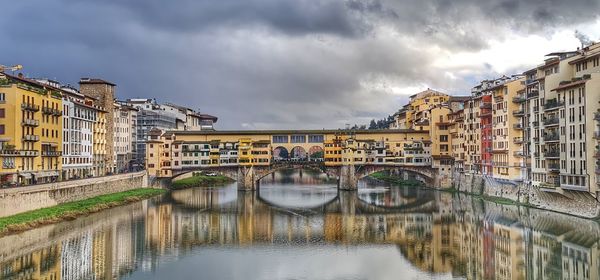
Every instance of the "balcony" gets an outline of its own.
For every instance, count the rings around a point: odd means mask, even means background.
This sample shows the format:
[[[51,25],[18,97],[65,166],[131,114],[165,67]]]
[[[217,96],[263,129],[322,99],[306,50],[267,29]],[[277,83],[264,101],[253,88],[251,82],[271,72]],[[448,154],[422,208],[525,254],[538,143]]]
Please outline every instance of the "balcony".
[[[28,141],[35,142],[39,141],[39,135],[24,135],[23,138],[24,141]]]
[[[539,91],[537,89],[533,89],[535,90],[531,90],[528,94],[527,92],[527,99],[530,99],[535,98],[539,96]]]
[[[513,116],[517,117],[521,117],[524,116],[524,112],[525,113],[523,109],[519,109],[521,110],[514,110],[513,112]]]
[[[515,151],[513,155],[516,157],[525,157],[525,153],[522,151]]]
[[[538,111],[539,113],[539,106],[534,106],[533,109],[533,111],[537,113]]]
[[[26,103],[22,103],[21,106],[22,110],[30,111],[35,112],[39,111],[39,105],[32,104]]]
[[[0,151],[0,156],[16,156],[29,157],[33,157],[38,156],[38,151],[32,150],[25,150],[7,149],[3,149],[1,150]]]
[[[35,127],[39,126],[39,120],[29,119],[24,119],[22,122],[22,126],[30,126]]]
[[[49,115],[60,116],[62,115],[62,111],[60,110],[48,107],[43,107],[42,109],[42,113],[45,114]]]
[[[544,141],[547,142],[559,141],[560,139],[560,137],[558,133],[550,133],[552,134],[548,134],[544,135]]]
[[[490,110],[482,110],[480,114],[480,118],[481,117],[491,116],[492,115],[492,111]]]
[[[513,143],[516,144],[522,144],[523,142],[523,138],[521,137],[514,137],[513,139]]]
[[[544,157],[547,158],[560,158],[560,152],[558,150],[554,150],[552,151],[548,151],[544,152]]]
[[[547,126],[554,126],[559,124],[559,118],[555,117],[551,118],[547,118],[543,120],[544,125]]]
[[[534,127],[539,127],[539,121],[534,121],[532,122],[533,126]]]
[[[490,103],[483,103],[480,105],[480,109],[492,109],[492,104]]]
[[[600,112],[596,112],[595,114],[594,112],[594,120],[599,121],[600,121]]]
[[[533,153],[534,157],[538,158],[536,157],[540,157],[540,153],[539,152],[535,152]]]
[[[594,131],[593,138],[599,140],[600,140],[600,131],[596,131],[595,133]]]
[[[523,96],[520,95],[518,96],[513,97],[512,101],[514,102],[512,103],[522,103],[526,101],[526,98]]]
[[[564,102],[560,101],[558,101],[555,99],[551,100],[549,100],[549,101],[545,103],[544,108],[547,111],[558,109],[560,107],[564,106]]]
[[[550,172],[560,172],[560,165],[556,163],[552,163],[554,164],[548,164],[548,167],[547,167]]]
[[[62,156],[62,151],[42,151],[42,156],[47,157],[57,157]]]
[[[519,123],[518,124],[514,124],[513,127],[514,129],[521,130],[523,129],[523,125]]]

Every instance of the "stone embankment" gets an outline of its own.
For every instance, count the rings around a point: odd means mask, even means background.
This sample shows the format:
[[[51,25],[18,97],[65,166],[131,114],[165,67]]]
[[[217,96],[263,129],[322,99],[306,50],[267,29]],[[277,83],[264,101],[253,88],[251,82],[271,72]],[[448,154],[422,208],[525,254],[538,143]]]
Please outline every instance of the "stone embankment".
[[[541,209],[563,213],[580,217],[594,219],[600,217],[600,203],[592,196],[586,193],[574,191],[552,192],[544,191],[537,187],[534,187],[522,182],[516,182],[502,181],[482,175],[458,173],[453,173],[453,186],[457,191],[480,196],[510,200],[516,203]]]
[[[64,203],[82,200],[97,196],[148,187],[148,177],[146,171],[140,171],[140,172],[115,175],[52,183],[4,189],[0,189],[0,217],[5,217],[29,211],[58,205]]]

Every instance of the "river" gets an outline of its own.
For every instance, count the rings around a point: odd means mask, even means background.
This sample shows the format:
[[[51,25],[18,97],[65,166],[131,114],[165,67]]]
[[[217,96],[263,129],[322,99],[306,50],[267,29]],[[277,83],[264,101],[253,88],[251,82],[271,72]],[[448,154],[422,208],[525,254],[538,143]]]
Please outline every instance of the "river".
[[[235,184],[211,188],[197,188],[174,191],[160,197],[104,211],[70,221],[47,226],[0,238],[0,279],[305,279],[600,279],[600,225],[596,222],[541,210],[492,203],[470,196],[417,188],[404,188],[391,186],[369,180],[361,181],[358,192],[338,192],[335,184],[324,175],[306,170],[285,170],[263,179],[257,192],[238,192]]]

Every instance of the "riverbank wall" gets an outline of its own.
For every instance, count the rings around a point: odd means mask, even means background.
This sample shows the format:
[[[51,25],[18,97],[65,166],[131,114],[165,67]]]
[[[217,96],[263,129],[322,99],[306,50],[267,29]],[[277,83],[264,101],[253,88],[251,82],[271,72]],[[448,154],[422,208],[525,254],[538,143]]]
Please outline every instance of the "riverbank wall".
[[[146,171],[140,171],[140,172],[115,175],[52,183],[4,189],[0,189],[0,217],[5,217],[25,212],[58,205],[59,204],[81,200],[97,196],[148,187],[148,177]]]
[[[590,219],[595,219],[600,217],[600,204],[594,197],[587,193],[574,191],[563,191],[559,192],[547,191],[542,190],[538,187],[532,186],[524,182],[504,181],[483,175],[454,172],[452,178],[452,184],[454,189],[460,192],[475,195],[493,198],[499,198],[511,201],[528,206],[567,214]]]

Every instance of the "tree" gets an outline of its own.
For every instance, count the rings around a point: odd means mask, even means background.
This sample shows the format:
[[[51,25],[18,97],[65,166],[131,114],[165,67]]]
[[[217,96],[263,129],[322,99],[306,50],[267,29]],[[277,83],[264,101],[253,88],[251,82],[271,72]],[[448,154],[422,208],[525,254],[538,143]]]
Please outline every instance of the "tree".
[[[374,119],[373,118],[370,122],[369,127],[369,129],[377,129],[377,125]]]

